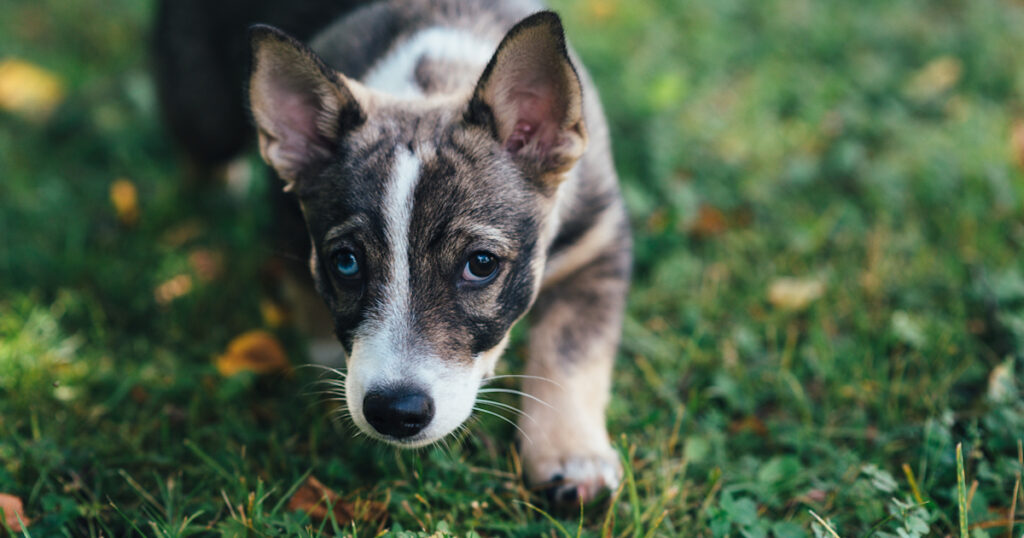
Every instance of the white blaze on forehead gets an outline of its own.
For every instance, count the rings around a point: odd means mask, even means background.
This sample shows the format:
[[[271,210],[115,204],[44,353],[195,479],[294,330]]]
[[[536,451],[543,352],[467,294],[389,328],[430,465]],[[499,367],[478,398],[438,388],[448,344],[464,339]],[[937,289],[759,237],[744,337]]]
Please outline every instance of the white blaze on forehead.
[[[415,188],[418,181],[421,162],[411,151],[402,147],[396,148],[391,180],[386,188],[383,209],[387,240],[390,250],[387,257],[390,262],[390,271],[386,278],[383,296],[384,307],[381,312],[384,331],[392,340],[393,345],[399,344],[410,328],[408,324],[411,300],[409,254],[409,240]]]
[[[482,70],[494,52],[497,43],[488,41],[463,30],[439,27],[431,27],[414,34],[394,47],[370,69],[362,82],[370,88],[404,98],[421,97],[422,93],[415,76],[417,66],[421,59],[445,60],[479,66]]]
[[[361,429],[368,432],[372,430],[362,413],[362,401],[369,390],[410,380],[410,362],[416,358],[417,353],[412,344],[413,331],[409,311],[411,300],[409,254],[409,233],[413,207],[413,198],[420,171],[420,160],[404,146],[396,148],[390,177],[385,189],[382,208],[387,250],[383,257],[388,260],[387,273],[381,276],[384,283],[379,300],[370,306],[366,319],[355,331],[351,353],[348,359],[348,376],[346,384],[346,398],[354,420]]]

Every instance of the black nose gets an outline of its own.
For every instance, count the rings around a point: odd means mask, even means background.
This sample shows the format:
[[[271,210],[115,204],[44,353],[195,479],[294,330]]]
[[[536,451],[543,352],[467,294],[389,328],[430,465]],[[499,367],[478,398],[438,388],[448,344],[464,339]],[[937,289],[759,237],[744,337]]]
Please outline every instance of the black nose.
[[[372,427],[382,434],[397,438],[404,438],[411,437],[425,428],[430,422],[434,414],[434,404],[432,399],[421,390],[410,387],[393,387],[395,388],[375,389],[366,394],[363,403],[363,414]]]

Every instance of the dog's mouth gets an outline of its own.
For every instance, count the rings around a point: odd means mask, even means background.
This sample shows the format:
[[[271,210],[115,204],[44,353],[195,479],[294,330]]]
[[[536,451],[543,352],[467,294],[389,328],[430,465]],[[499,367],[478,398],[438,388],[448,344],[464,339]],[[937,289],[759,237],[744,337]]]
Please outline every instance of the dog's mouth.
[[[381,435],[377,433],[372,433],[371,436],[377,440],[402,449],[415,449],[433,445],[448,436],[446,435],[434,438],[425,436],[416,436],[409,438],[395,438]]]
[[[428,426],[417,433],[410,435],[396,435],[383,432],[367,422],[364,416],[364,420],[353,419],[361,432],[372,439],[403,449],[416,449],[432,445],[441,441],[458,430],[458,427],[447,431],[445,429]]]
[[[368,387],[353,386],[351,374],[346,398],[352,420],[363,434],[373,439],[401,448],[420,448],[440,441],[460,428],[472,413],[476,396],[476,385],[471,383],[468,387],[460,383],[432,383],[407,381],[373,384]]]
[[[412,360],[381,360],[381,357],[397,357],[397,354],[366,355],[354,353],[348,357],[348,368],[344,384],[345,400],[351,419],[367,437],[401,448],[419,448],[439,442],[461,429],[478,406],[482,385],[493,370],[495,360],[503,344],[490,353],[482,354],[462,363],[430,356]]]

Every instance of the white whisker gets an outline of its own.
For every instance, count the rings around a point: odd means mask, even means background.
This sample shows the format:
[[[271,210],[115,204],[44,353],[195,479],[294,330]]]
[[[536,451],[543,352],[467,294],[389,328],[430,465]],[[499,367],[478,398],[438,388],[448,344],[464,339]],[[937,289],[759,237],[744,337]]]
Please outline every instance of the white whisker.
[[[492,405],[503,408],[508,409],[529,419],[537,425],[537,421],[531,416],[517,407],[497,401],[480,399],[479,398],[475,401],[478,403]]]
[[[477,411],[495,416],[506,422],[510,424],[514,427],[527,439],[530,444],[533,444],[532,439],[514,422],[506,417],[495,412],[474,406],[473,409]]]
[[[563,386],[557,382],[549,378],[540,376],[506,374],[504,375],[500,375],[483,378],[482,383],[486,383],[494,380],[508,378],[529,379],[545,381],[553,384],[564,390]]]
[[[497,388],[487,388],[483,389],[479,389],[477,393],[493,393],[491,392],[516,394],[530,399],[542,404],[554,410],[555,408],[550,404],[530,394],[518,390]]]
[[[340,387],[344,388],[346,385],[345,379],[337,379],[332,378],[328,379],[320,379],[312,384],[319,384]]]
[[[313,391],[303,392],[302,395],[307,396],[333,395],[337,395],[344,398],[344,393],[333,389],[327,389],[329,390]]]
[[[297,366],[296,369],[309,368],[316,368],[324,371],[328,373],[332,373],[339,376],[344,377],[348,375],[345,371],[335,368],[330,367],[323,365],[310,363]]]

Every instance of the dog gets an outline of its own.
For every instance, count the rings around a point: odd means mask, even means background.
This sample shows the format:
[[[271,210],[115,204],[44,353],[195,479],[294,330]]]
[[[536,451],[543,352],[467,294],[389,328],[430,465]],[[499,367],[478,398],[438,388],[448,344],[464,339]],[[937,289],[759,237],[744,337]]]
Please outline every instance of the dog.
[[[481,388],[491,379],[514,324],[530,312],[528,359],[522,381],[524,396],[518,428],[526,481],[546,488],[558,503],[585,503],[621,481],[621,466],[606,429],[605,417],[631,267],[631,238],[611,153],[608,129],[594,85],[567,44],[559,16],[530,0],[395,0],[362,7],[328,26],[307,45],[274,27],[257,25],[250,29],[251,62],[248,96],[262,157],[298,199],[312,245],[308,266],[346,357],[345,400],[353,421],[367,436],[407,449],[431,444],[458,430],[473,412]]]

